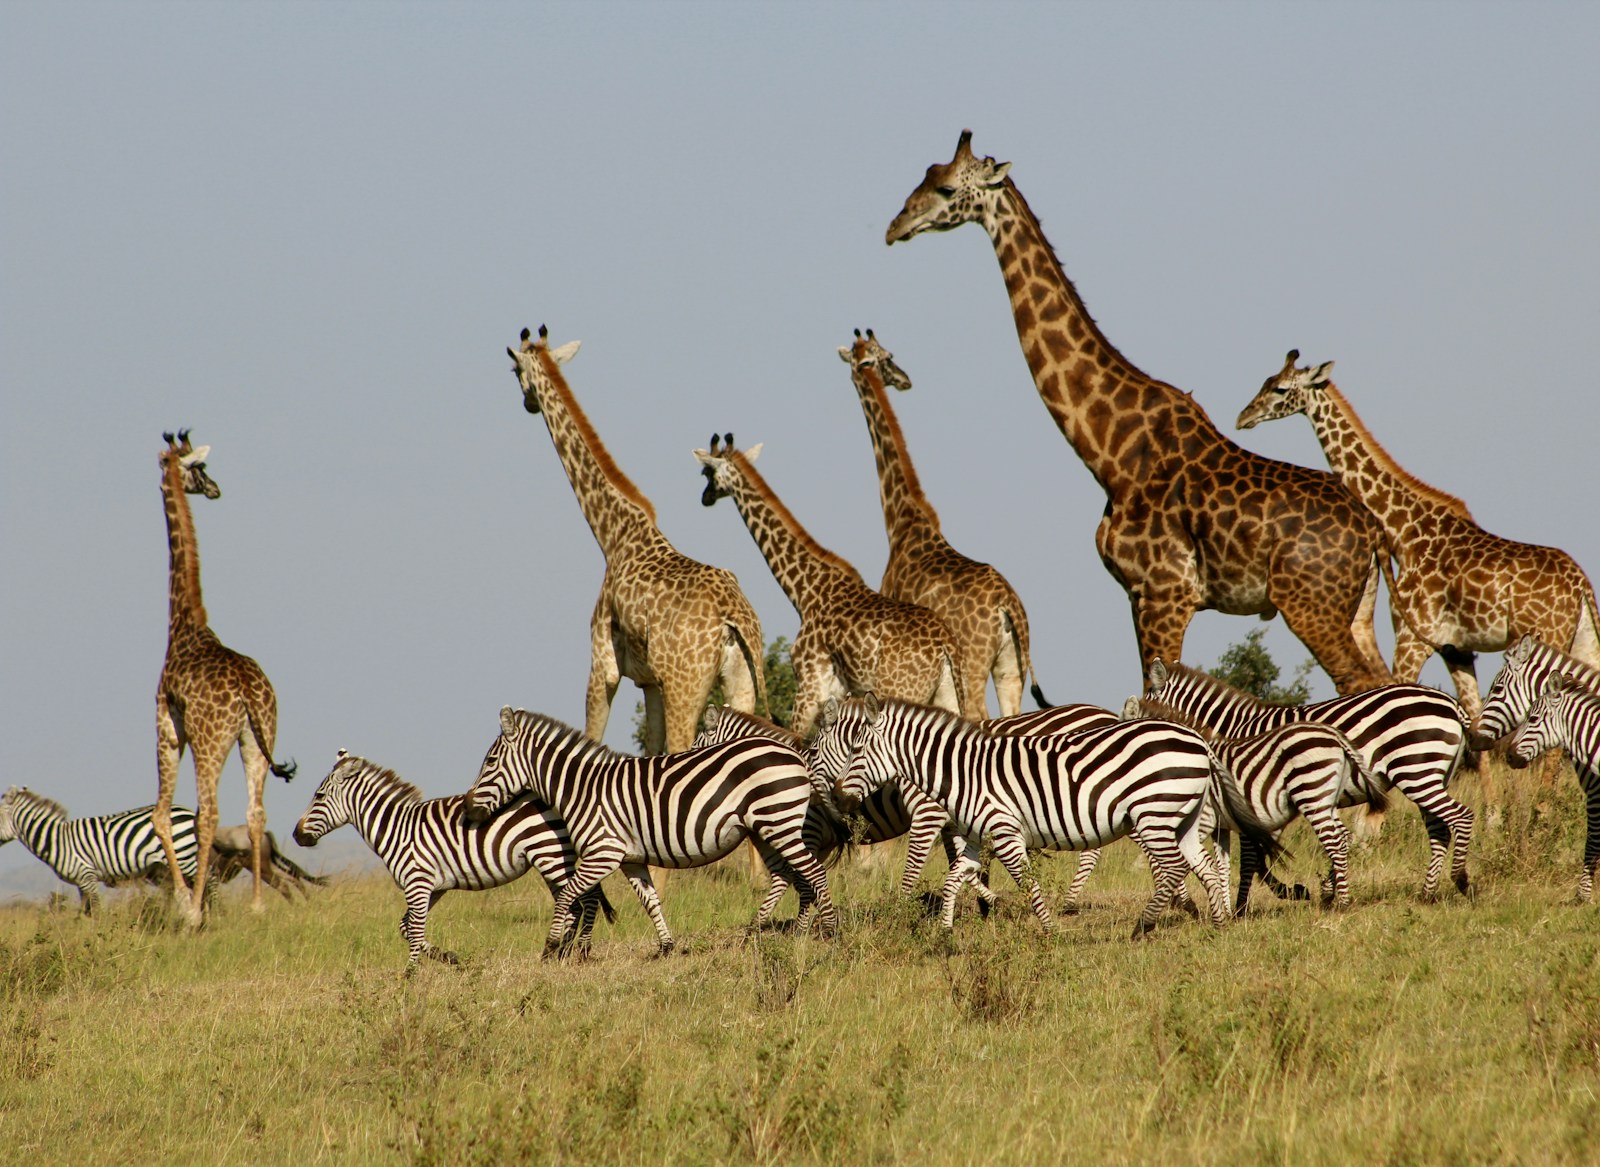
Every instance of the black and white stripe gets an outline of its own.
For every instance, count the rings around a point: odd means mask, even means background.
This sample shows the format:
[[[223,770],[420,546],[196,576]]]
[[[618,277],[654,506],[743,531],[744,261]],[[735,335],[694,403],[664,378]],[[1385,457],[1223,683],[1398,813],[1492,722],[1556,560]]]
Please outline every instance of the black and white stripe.
[[[1306,818],[1330,862],[1329,893],[1334,906],[1346,909],[1350,904],[1348,877],[1349,834],[1337,811],[1343,800],[1356,800],[1377,784],[1364,757],[1348,737],[1336,729],[1316,722],[1291,722],[1248,737],[1225,737],[1180,711],[1153,698],[1130,698],[1123,715],[1174,721],[1199,731],[1234,777],[1257,822],[1278,833],[1298,815]],[[1241,836],[1240,880],[1234,907],[1235,915],[1244,915],[1253,879],[1259,874],[1282,896],[1290,891],[1272,877],[1254,840],[1246,833]],[[1219,862],[1225,866],[1229,822],[1219,823]],[[1297,898],[1305,896],[1304,888],[1296,888]]]
[[[99,905],[98,886],[142,877],[158,881],[168,874],[167,860],[152,820],[153,805],[109,815],[72,819],[61,805],[24,787],[12,786],[0,798],[0,844],[15,839],[55,871],[61,879],[78,887],[83,911],[90,915]],[[193,811],[172,807],[173,842],[183,877],[192,882],[196,876],[198,850]]]
[[[1485,748],[1515,730],[1527,719],[1530,710],[1552,677],[1569,677],[1591,693],[1600,694],[1600,673],[1586,664],[1529,636],[1524,636],[1506,651],[1502,667],[1494,679],[1479,714],[1475,735],[1478,745]]]
[[[1576,677],[1553,673],[1547,676],[1510,746],[1509,755],[1513,760],[1526,764],[1548,749],[1563,748],[1572,760],[1586,799],[1586,840],[1577,897],[1580,902],[1588,902],[1592,895],[1596,867],[1600,862],[1600,698]]]
[[[830,932],[837,921],[823,866],[807,848],[803,836],[812,783],[805,759],[791,746],[762,738],[747,738],[672,754],[641,758],[618,754],[555,719],[507,707],[501,711],[501,734],[491,746],[468,798],[470,816],[485,816],[520,794],[529,793],[553,806],[565,821],[578,858],[576,873],[556,901],[557,916],[547,950],[559,939],[571,902],[620,866],[652,918],[662,953],[674,946],[647,867],[694,868],[717,861],[750,837],[770,871],[783,873],[800,891],[802,916],[815,900],[818,928]]]
[[[1157,660],[1150,665],[1148,696],[1192,716],[1227,737],[1244,738],[1295,722],[1319,722],[1341,732],[1354,744],[1368,764],[1370,777],[1353,776],[1341,798],[1341,806],[1364,802],[1381,806],[1388,787],[1397,788],[1419,806],[1430,841],[1430,856],[1423,892],[1425,899],[1435,897],[1447,854],[1454,884],[1464,894],[1470,887],[1465,858],[1473,824],[1473,812],[1450,795],[1446,789],[1468,745],[1465,718],[1456,700],[1437,690],[1417,684],[1396,684],[1299,706],[1282,706],[1258,700],[1201,671]]]
[[[465,795],[424,799],[418,789],[392,771],[341,750],[293,831],[299,845],[311,848],[326,833],[349,823],[384,863],[406,900],[399,929],[408,949],[408,971],[414,969],[421,955],[454,964],[457,956],[427,942],[425,931],[429,911],[449,890],[482,890],[510,883],[535,868],[556,898],[571,877],[577,863],[563,821],[548,805],[529,797],[516,800],[485,823],[468,822]],[[577,943],[586,948],[597,909],[612,919],[612,907],[598,888],[595,896],[584,902]]]
[[[1202,838],[1202,814],[1216,784],[1242,826],[1251,826],[1251,818],[1200,736],[1180,726],[1148,721],[1121,722],[1063,737],[999,737],[944,711],[890,700],[880,703],[868,698],[861,706],[867,727],[855,738],[850,765],[837,791],[847,806],[881,784],[895,780],[916,786],[945,809],[968,843],[960,867],[976,866],[979,839],[991,839],[996,855],[1020,887],[1027,889],[1034,911],[1048,930],[1054,925],[1028,861],[1027,849],[1084,850],[1133,834],[1151,860],[1156,889],[1134,929],[1135,938],[1147,932],[1178,891],[1189,869],[1206,885],[1213,921],[1226,918],[1228,897]],[[962,874],[958,868],[946,882],[944,922],[949,927]]]

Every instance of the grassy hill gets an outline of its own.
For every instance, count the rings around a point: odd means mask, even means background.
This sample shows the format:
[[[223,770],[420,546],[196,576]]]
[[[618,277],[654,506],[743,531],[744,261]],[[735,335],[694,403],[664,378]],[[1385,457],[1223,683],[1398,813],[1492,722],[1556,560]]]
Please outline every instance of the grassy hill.
[[[891,893],[899,860],[836,869],[843,928],[835,940],[743,932],[759,897],[741,861],[670,878],[664,908],[688,953],[653,960],[648,920],[620,879],[607,886],[620,920],[598,930],[595,959],[576,965],[538,960],[550,900],[535,880],[485,894],[451,893],[433,914],[430,937],[464,956],[461,969],[432,964],[403,979],[399,894],[382,874],[349,877],[301,902],[272,899],[262,918],[250,915],[242,882],[228,889],[204,933],[182,934],[160,898],[125,897],[94,921],[36,904],[0,908],[0,1136],[9,1159],[37,1163],[147,1162],[346,1164],[927,1162],[932,1163],[1593,1163],[1600,1141],[1600,935],[1593,907],[1573,906],[1582,814],[1570,774],[1552,789],[1519,774],[1472,849],[1476,900],[1417,901],[1427,846],[1414,810],[1397,806],[1378,841],[1353,856],[1354,910],[1340,915],[1256,896],[1254,919],[1216,930],[1171,913],[1147,943],[1126,939],[1150,883],[1131,844],[1108,851],[1083,913],[1046,938],[1008,881],[1002,912],[986,923],[968,908],[949,937]],[[1297,828],[1286,874],[1311,883],[1320,869],[1313,839]],[[1064,890],[1073,860],[1041,859],[1046,885]]]

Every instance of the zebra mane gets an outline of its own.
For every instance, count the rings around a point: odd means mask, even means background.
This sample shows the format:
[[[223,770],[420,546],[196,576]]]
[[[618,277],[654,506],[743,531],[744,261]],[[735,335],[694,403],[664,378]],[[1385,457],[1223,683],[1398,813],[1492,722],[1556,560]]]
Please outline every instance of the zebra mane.
[[[574,751],[580,759],[601,761],[632,757],[620,753],[603,744],[588,739],[583,732],[552,716],[525,710],[513,710],[512,715],[531,732],[542,739],[560,741]]]
[[[1272,703],[1253,696],[1204,671],[1176,662],[1163,662],[1171,680],[1183,680],[1204,691],[1225,698],[1234,704],[1258,710],[1279,708]],[[1161,703],[1158,698],[1150,698],[1154,702]]]
[[[394,771],[363,758],[357,758],[351,754],[346,760],[359,762],[361,768],[357,776],[369,782],[377,789],[393,792],[404,804],[417,804],[425,800],[418,787],[402,778]]]
[[[28,804],[49,814],[65,819],[70,817],[70,813],[59,803],[24,786],[12,786],[5,792],[4,799],[13,805]]]
[[[1512,646],[1515,651],[1524,643],[1528,644],[1529,663],[1545,663],[1566,676],[1575,678],[1593,693],[1600,693],[1600,671],[1560,650],[1549,645],[1529,634]]]
[[[988,733],[977,724],[962,715],[940,707],[913,702],[897,698],[881,698],[880,703],[884,712],[894,709],[903,710],[905,715],[917,720],[936,723],[958,734],[988,738],[996,736]]]
[[[741,711],[725,705],[715,707],[720,728],[730,723],[738,728],[741,734],[765,736],[799,750],[804,746],[804,739],[789,728],[756,714]]]
[[[1216,743],[1223,740],[1222,735],[1215,729],[1193,715],[1158,699],[1147,697],[1138,697],[1137,701],[1144,717],[1172,722],[1192,730],[1209,743]]]

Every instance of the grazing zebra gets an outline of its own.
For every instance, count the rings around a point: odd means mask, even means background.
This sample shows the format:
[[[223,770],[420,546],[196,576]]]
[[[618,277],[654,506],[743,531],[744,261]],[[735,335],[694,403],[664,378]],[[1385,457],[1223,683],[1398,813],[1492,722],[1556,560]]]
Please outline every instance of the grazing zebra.
[[[312,847],[328,832],[349,823],[383,862],[405,898],[406,908],[399,927],[408,949],[407,973],[414,971],[422,954],[449,964],[459,964],[457,955],[429,944],[424,933],[429,912],[448,890],[482,890],[507,884],[536,868],[555,898],[570,879],[576,861],[562,820],[549,806],[530,798],[519,799],[488,822],[474,822],[465,812],[465,796],[458,795],[424,800],[418,788],[387,769],[340,749],[330,773],[322,780],[292,834],[299,846]],[[585,900],[576,943],[586,951],[596,911],[603,910],[609,922],[615,915],[601,888]],[[560,941],[569,945],[573,938],[563,931]]]
[[[1227,737],[1248,737],[1291,722],[1318,722],[1340,731],[1355,745],[1368,764],[1370,779],[1353,774],[1340,799],[1341,805],[1367,804],[1381,808],[1386,790],[1396,787],[1419,807],[1430,841],[1430,857],[1423,890],[1424,899],[1435,898],[1447,853],[1455,886],[1465,895],[1471,890],[1465,858],[1473,824],[1473,812],[1450,795],[1446,788],[1468,747],[1465,718],[1456,701],[1438,690],[1415,684],[1395,684],[1299,706],[1276,705],[1256,699],[1200,670],[1155,660],[1149,668],[1147,696],[1190,715]]]
[[[805,760],[793,747],[763,738],[747,738],[672,754],[641,757],[620,755],[553,718],[506,707],[500,712],[501,733],[490,747],[467,799],[469,819],[481,819],[523,792],[550,803],[565,821],[577,858],[576,872],[556,900],[556,917],[545,952],[551,952],[566,929],[571,902],[620,866],[657,929],[659,956],[674,947],[648,867],[685,868],[706,865],[727,855],[749,837],[771,872],[781,872],[798,888],[801,917],[815,901],[819,931],[832,932],[837,921],[823,866],[807,848],[803,837],[812,784]]]
[[[1474,736],[1477,746],[1486,748],[1513,731],[1528,717],[1529,711],[1544,689],[1547,679],[1553,676],[1570,677],[1590,692],[1600,694],[1600,672],[1561,651],[1551,648],[1532,636],[1523,636],[1506,652],[1502,667],[1492,682],[1479,716]]]
[[[1248,737],[1224,737],[1189,714],[1154,699],[1134,697],[1128,701],[1124,714],[1174,722],[1200,733],[1234,777],[1258,821],[1275,832],[1283,830],[1297,814],[1305,816],[1330,862],[1329,893],[1334,907],[1349,908],[1348,868],[1349,834],[1337,811],[1342,797],[1377,785],[1364,756],[1342,732],[1316,722],[1291,722]],[[1255,841],[1246,833],[1241,835],[1240,880],[1234,907],[1235,916],[1245,915],[1251,885],[1258,874],[1283,898],[1289,890],[1273,878]],[[1227,856],[1227,825],[1218,831],[1220,856]],[[1304,888],[1295,888],[1295,898],[1305,898]]]
[[[1257,831],[1269,851],[1275,848],[1201,738],[1180,726],[1151,722],[1120,722],[1062,738],[997,737],[946,711],[890,700],[865,699],[863,711],[867,726],[855,740],[850,766],[837,791],[848,806],[885,781],[915,784],[944,807],[967,842],[965,855],[945,883],[944,925],[950,928],[962,871],[977,864],[978,840],[990,838],[997,857],[1029,898],[1046,931],[1054,926],[1039,885],[1029,869],[1027,849],[1084,850],[1132,834],[1150,858],[1156,889],[1134,929],[1135,939],[1147,933],[1183,883],[1186,868],[1197,873],[1206,887],[1213,921],[1220,923],[1227,916],[1227,894],[1201,838],[1203,810],[1217,788],[1241,829]]]
[[[1560,746],[1571,757],[1586,799],[1586,838],[1577,901],[1587,903],[1592,895],[1596,867],[1600,862],[1600,697],[1579,679],[1554,673],[1547,676],[1509,750],[1512,757],[1526,764],[1543,752]]]
[[[166,856],[152,820],[153,805],[109,815],[72,819],[61,805],[24,787],[12,786],[0,798],[0,845],[16,838],[63,880],[78,887],[83,914],[91,914],[99,905],[98,884],[141,878],[159,882],[168,869]],[[193,811],[172,807],[173,844],[184,879],[193,880],[196,874],[198,848]]]

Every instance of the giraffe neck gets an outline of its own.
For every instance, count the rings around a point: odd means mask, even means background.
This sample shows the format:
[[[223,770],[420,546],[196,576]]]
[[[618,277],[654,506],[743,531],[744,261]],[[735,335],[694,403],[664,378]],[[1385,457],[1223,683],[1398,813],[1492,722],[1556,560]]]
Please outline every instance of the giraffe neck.
[[[1372,436],[1343,395],[1331,384],[1305,394],[1307,414],[1331,467],[1347,487],[1377,517],[1384,528],[1391,533],[1412,530],[1416,524],[1434,521],[1446,514],[1465,516],[1465,507],[1458,499],[1427,486],[1403,470]]]
[[[645,544],[666,543],[657,525],[654,507],[625,473],[617,466],[565,382],[559,364],[543,351],[536,354],[545,372],[550,393],[540,393],[540,410],[583,514],[607,561]]]
[[[162,491],[169,543],[169,640],[179,629],[203,629],[209,625],[201,594],[199,554],[190,506],[183,485],[183,472],[178,457],[169,454],[163,466]]]
[[[1090,315],[1019,190],[1007,178],[993,211],[982,220],[991,238],[1008,290],[1019,339],[1039,394],[1060,429],[1107,494],[1116,497],[1143,484],[1180,442],[1186,459],[1195,457],[1194,441],[1212,442],[1222,437],[1202,408],[1187,394],[1147,376],[1112,347]]]
[[[875,368],[867,366],[853,370],[852,376],[868,427],[877,465],[881,501],[892,557],[902,548],[912,543],[914,535],[940,531],[938,515],[924,495],[881,376]]]
[[[738,472],[731,494],[750,532],[778,583],[802,617],[822,598],[828,586],[847,578],[865,587],[858,572],[848,563],[816,542],[775,494],[742,452],[734,452],[732,459]]]

